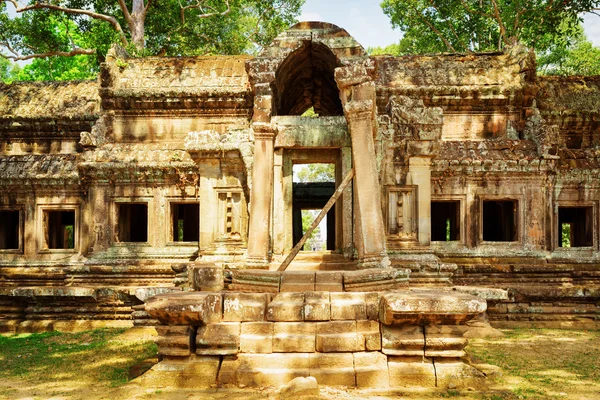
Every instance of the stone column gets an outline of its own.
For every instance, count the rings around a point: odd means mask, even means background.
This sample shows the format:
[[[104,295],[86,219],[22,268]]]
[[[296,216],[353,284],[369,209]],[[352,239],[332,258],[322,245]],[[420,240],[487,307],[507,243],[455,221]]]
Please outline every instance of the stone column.
[[[353,161],[355,172],[354,186],[355,194],[355,212],[356,234],[355,241],[358,254],[358,265],[364,268],[375,267],[389,267],[385,243],[384,222],[381,207],[381,198],[379,181],[376,163],[373,135],[374,126],[372,118],[374,103],[370,100],[354,100],[345,103],[345,111],[351,136]]]
[[[252,174],[252,185],[251,196],[248,246],[247,267],[257,269],[267,269],[269,263],[271,210],[273,187],[274,147],[275,130],[269,123],[254,123],[253,127],[255,139],[254,160]]]
[[[429,246],[431,241],[431,157],[411,157],[409,160],[409,170],[407,180],[407,184],[412,185],[417,185],[417,201],[418,223],[418,240],[420,245]]]

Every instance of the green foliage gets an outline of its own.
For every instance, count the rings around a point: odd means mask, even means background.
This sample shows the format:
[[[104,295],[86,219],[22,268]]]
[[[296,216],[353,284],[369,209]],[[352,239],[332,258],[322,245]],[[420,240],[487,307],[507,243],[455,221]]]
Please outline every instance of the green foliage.
[[[594,46],[586,37],[581,26],[579,30],[573,37],[573,39],[570,43],[560,42],[552,45],[545,51],[538,52],[537,56],[538,68],[540,73],[548,75],[600,75],[600,48]]]
[[[317,251],[323,250],[326,248],[326,244],[321,239],[321,230],[319,225],[313,231],[304,245],[303,248],[304,251],[313,251],[313,249]],[[307,232],[312,223],[319,214],[320,210],[302,210],[302,231],[304,235]]]
[[[94,51],[95,55],[80,55],[75,58],[68,57],[58,60],[54,57],[40,58],[17,77],[22,80],[43,80],[84,79],[95,76],[107,52],[113,43],[127,44],[126,49],[132,54],[138,56],[158,55],[175,56],[186,56],[212,54],[233,54],[254,53],[271,42],[277,34],[295,22],[305,0],[229,0],[230,8],[227,13],[226,1],[218,0],[191,1],[167,0],[156,0],[151,3],[145,16],[136,23],[138,30],[129,25],[124,12],[115,1],[101,0],[61,0],[51,3],[63,7],[88,10],[115,19],[122,29],[122,33],[118,32],[114,25],[104,20],[83,15],[44,9],[36,9],[23,12],[14,17],[9,15],[6,2],[0,2],[0,41],[10,45],[10,49],[5,45],[2,53],[7,56],[13,55],[12,50],[20,55],[47,54],[59,52],[67,53],[75,49]],[[136,41],[133,32],[140,30],[143,34],[142,44]],[[192,6],[198,3],[203,5],[203,9],[191,7],[182,13],[182,7]],[[214,13],[208,17],[203,17],[203,13]],[[139,4],[142,0],[132,0]],[[127,2],[129,8],[133,4]]]
[[[4,83],[10,83],[15,80],[18,80],[17,76],[19,75],[20,69],[18,65],[13,63],[9,60],[5,58],[0,57],[0,81]]]
[[[501,50],[504,46],[518,41],[537,50],[546,50],[551,44],[566,41],[576,33],[582,20],[581,13],[592,9],[600,4],[600,0],[576,0],[567,2],[550,0],[412,0],[384,0],[381,5],[385,14],[389,16],[393,26],[398,27],[405,33],[399,44],[400,54],[408,54],[449,51],[458,52]]]
[[[295,174],[294,181],[299,182],[335,182],[335,164],[316,163],[311,164],[306,164],[299,168]]]
[[[571,247],[571,224],[569,223],[563,223],[561,226],[561,247]]]

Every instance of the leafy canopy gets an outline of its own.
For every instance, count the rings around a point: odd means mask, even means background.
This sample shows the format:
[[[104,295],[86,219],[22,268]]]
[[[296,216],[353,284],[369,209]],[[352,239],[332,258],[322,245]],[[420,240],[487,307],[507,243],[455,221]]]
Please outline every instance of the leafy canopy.
[[[171,56],[217,54],[235,54],[252,53],[271,42],[277,34],[295,22],[305,0],[57,0],[49,3],[34,1],[22,5],[15,0],[0,0],[0,52],[3,57],[14,60],[36,59],[26,76],[32,79],[63,79],[86,78],[95,75],[108,50],[113,43],[119,43],[135,55],[162,55]]]
[[[570,40],[577,32],[582,20],[581,13],[595,10],[600,4],[600,0],[572,0],[568,1],[556,0],[384,0],[381,5],[385,14],[389,16],[393,26],[400,28],[405,34],[399,45],[399,51],[404,54],[434,52],[462,52],[500,50],[505,46],[517,41],[536,50],[545,50],[553,44]]]

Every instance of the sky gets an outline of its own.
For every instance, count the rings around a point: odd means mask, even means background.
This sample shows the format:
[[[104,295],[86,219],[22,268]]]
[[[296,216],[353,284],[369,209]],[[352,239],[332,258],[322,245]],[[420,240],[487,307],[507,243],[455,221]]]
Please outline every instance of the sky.
[[[392,28],[389,18],[384,14],[380,6],[381,0],[306,0],[299,21],[319,21],[330,22],[343,28],[365,48],[379,46],[384,47],[390,44],[398,42],[403,35],[400,31]],[[589,14],[585,16],[584,28],[589,40],[593,42],[596,46],[600,46],[600,16]]]

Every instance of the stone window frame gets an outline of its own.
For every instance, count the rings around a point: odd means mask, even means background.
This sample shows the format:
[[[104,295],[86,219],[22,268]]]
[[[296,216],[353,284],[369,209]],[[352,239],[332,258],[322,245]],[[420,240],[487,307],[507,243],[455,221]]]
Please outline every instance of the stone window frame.
[[[477,219],[478,223],[477,232],[477,245],[480,246],[505,247],[521,247],[523,244],[523,227],[525,219],[523,203],[525,205],[525,199],[524,195],[517,194],[513,195],[509,194],[505,195],[479,194],[477,198],[478,203],[477,207],[478,213]],[[483,241],[483,205],[484,201],[516,201],[517,205],[516,220],[517,229],[516,227],[517,238],[513,241]]]
[[[216,186],[214,189],[216,195],[217,215],[214,234],[215,242],[231,241],[236,242],[245,243],[247,239],[249,231],[249,226],[244,226],[243,219],[240,223],[240,228],[243,232],[240,232],[240,239],[228,238],[224,232],[221,232],[221,228],[226,230],[226,226],[222,225],[225,221],[224,216],[226,215],[226,211],[223,207],[219,198],[222,193],[235,193],[240,195],[240,218],[243,218],[244,215],[248,215],[248,206],[245,200],[243,188],[239,186]]]
[[[75,254],[79,252],[80,246],[81,214],[80,210],[81,204],[77,202],[73,202],[71,203],[46,203],[37,205],[37,219],[36,226],[38,246],[38,253],[43,254]],[[48,211],[75,211],[74,224],[74,231],[73,235],[74,239],[74,245],[73,249],[52,249],[45,247],[46,244],[44,222],[44,213]]]
[[[19,220],[18,224],[19,228],[18,239],[18,249],[0,249],[0,254],[24,254],[24,245],[25,223],[25,209],[24,205],[16,205],[12,206],[0,206],[0,211],[19,211]]]
[[[169,196],[165,198],[167,205],[167,211],[166,218],[167,220],[165,224],[166,230],[166,246],[192,246],[198,247],[200,239],[200,230],[201,226],[200,222],[201,212],[201,208],[200,199],[195,197],[193,198],[183,198],[180,196]],[[172,210],[172,206],[175,204],[197,204],[199,208],[198,235],[198,241],[173,241],[172,238],[173,227]]]
[[[467,231],[468,227],[467,214],[467,195],[433,195],[432,193],[430,201],[432,202],[436,201],[445,202],[443,201],[452,202],[459,201],[459,240],[453,241],[431,241],[432,245],[443,247],[461,247],[466,245]]]
[[[598,251],[599,242],[598,237],[599,228],[600,226],[598,220],[598,202],[593,200],[585,201],[556,200],[554,203],[552,219],[552,231],[551,238],[552,242],[551,247],[552,251],[561,253],[570,252],[570,253],[577,252],[583,252]],[[558,227],[559,219],[559,207],[592,207],[592,246],[576,247],[562,247],[558,246],[558,239],[559,231]]]
[[[418,239],[418,219],[419,215],[418,210],[418,185],[386,185],[385,190],[385,211],[384,215],[385,231],[386,237],[391,238],[395,238],[399,236],[399,233],[390,233],[390,207],[391,209],[390,198],[391,193],[411,193],[414,200],[412,210],[412,225],[411,230],[416,242]]]
[[[152,226],[156,226],[157,222],[151,210],[153,206],[154,197],[144,196],[134,197],[113,197],[110,210],[111,242],[112,245],[120,247],[144,247],[153,246],[156,233],[149,228]],[[148,227],[147,238],[147,242],[127,242],[117,241],[118,233],[118,208],[120,204],[146,204],[148,211],[148,219],[147,223]]]

